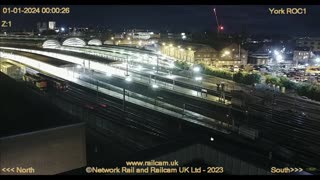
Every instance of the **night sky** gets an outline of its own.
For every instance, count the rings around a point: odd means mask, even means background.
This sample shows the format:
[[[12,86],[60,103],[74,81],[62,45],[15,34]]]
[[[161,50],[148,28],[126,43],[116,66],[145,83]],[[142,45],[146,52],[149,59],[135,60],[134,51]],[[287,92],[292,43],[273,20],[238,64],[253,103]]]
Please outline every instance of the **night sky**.
[[[268,8],[279,7],[287,8],[292,6],[280,6],[266,5],[262,6],[250,5],[225,5],[221,6],[209,5],[167,5],[94,5],[90,6],[70,6],[72,12],[68,15],[7,15],[1,14],[1,20],[11,20],[15,28],[19,28],[23,27],[27,28],[36,27],[36,22],[43,21],[54,20],[61,26],[96,26],[98,25],[111,28],[113,30],[121,30],[125,28],[136,28],[151,29],[192,32],[197,31],[216,31],[216,23],[213,10],[214,6],[217,11],[220,23],[225,27],[225,32],[230,33],[238,33],[243,32],[257,34],[275,34],[298,35],[303,35],[316,36],[320,35],[320,6],[301,6],[296,5],[295,7],[307,8],[307,15],[271,15]]]

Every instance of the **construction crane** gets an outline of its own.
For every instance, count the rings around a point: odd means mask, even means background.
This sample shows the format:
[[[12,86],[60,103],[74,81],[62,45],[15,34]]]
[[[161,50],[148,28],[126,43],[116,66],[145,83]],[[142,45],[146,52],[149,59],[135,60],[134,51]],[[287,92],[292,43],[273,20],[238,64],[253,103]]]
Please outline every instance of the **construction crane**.
[[[224,27],[221,25],[219,25],[218,18],[216,11],[216,8],[212,9],[214,10],[215,18],[216,18],[217,28],[217,35],[219,35],[219,32],[224,30]]]

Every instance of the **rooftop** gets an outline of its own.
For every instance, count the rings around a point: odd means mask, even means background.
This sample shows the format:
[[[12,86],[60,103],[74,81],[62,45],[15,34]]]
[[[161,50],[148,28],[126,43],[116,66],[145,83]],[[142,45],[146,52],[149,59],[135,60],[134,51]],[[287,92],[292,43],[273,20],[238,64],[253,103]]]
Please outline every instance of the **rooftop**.
[[[15,135],[36,131],[58,127],[78,123],[77,121],[73,119],[67,114],[63,112],[54,106],[46,102],[37,95],[33,93],[27,88],[23,85],[10,78],[2,73],[0,73],[0,81],[1,85],[0,92],[1,105],[0,112],[1,116],[0,121],[0,138]]]
[[[3,52],[13,53],[18,55],[23,56],[34,59],[38,59],[37,60],[42,62],[48,64],[58,67],[70,65],[74,64],[72,63],[58,59],[46,56],[36,54],[25,52],[18,51],[14,50],[4,50],[0,48],[0,50],[5,51]]]
[[[298,47],[294,48],[294,51],[309,51],[312,49],[309,47]]]

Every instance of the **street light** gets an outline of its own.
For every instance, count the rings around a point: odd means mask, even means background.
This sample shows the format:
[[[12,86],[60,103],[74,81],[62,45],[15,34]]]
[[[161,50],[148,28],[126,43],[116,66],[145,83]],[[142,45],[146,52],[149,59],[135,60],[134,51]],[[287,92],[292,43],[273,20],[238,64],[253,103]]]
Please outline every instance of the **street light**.
[[[133,81],[132,80],[131,76],[127,76],[125,79],[125,81],[129,82]]]
[[[152,88],[157,89],[159,86],[157,84],[153,84],[152,87]]]
[[[197,66],[193,68],[193,71],[196,72],[200,72],[200,67]]]
[[[174,63],[170,63],[169,66],[170,68],[174,68],[175,66],[175,64]]]
[[[158,74],[159,66],[159,56],[158,55],[156,56],[157,60],[156,58],[157,64],[157,68],[156,66],[157,70],[156,68],[157,71],[156,71]]]
[[[170,74],[166,76],[168,77],[166,78],[172,79],[173,83],[172,89],[174,89],[175,81],[175,76],[174,76]]]
[[[138,65],[136,69],[138,71],[140,71],[144,68],[140,65]]]
[[[126,76],[129,76],[128,71],[129,66],[128,68],[129,65],[128,63],[129,59],[129,56],[127,54],[126,63]]]
[[[126,91],[125,86],[126,84],[124,84],[123,91],[123,111],[126,111],[125,104],[125,97]],[[125,79],[125,81],[126,83],[130,83],[132,80],[133,79],[129,76],[128,75]]]
[[[195,77],[195,79],[198,83],[199,81],[201,85],[202,83],[202,79],[204,79],[200,76],[196,76],[198,77]],[[198,97],[198,93],[199,93],[197,90],[197,95]],[[200,86],[200,90],[201,92],[201,88]],[[201,95],[202,97],[202,92]]]
[[[204,78],[197,76],[199,77],[195,77],[195,80],[198,81],[200,81]]]
[[[154,100],[155,106],[157,103],[157,96],[156,91],[159,87],[157,84],[152,84],[152,86],[151,86],[154,91],[155,89],[154,93],[155,91],[155,95]]]
[[[109,77],[113,76],[112,75],[112,73],[110,73],[106,72],[106,76]]]

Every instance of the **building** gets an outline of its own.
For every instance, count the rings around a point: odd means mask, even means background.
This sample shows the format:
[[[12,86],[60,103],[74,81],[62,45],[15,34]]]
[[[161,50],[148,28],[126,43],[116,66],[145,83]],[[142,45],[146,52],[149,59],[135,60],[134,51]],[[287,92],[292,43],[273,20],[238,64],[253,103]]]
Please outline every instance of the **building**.
[[[312,57],[312,52],[310,47],[297,47],[294,49],[293,56],[293,63],[297,65],[300,64],[305,64],[309,63],[309,62]]]
[[[121,33],[125,36],[122,38],[130,38],[134,40],[134,39],[141,40],[158,39],[160,38],[160,33],[156,33],[152,31],[140,29],[133,29],[129,30],[126,30],[128,31]]]
[[[195,50],[195,45],[189,44],[188,46],[187,44],[175,46],[174,44],[170,43],[162,42],[164,43],[161,43],[160,51],[161,53],[174,58],[178,60],[183,61],[190,63],[194,63],[195,60],[194,57],[196,51]]]
[[[296,40],[296,46],[299,47],[309,47],[311,51],[320,51],[320,37],[316,37],[312,38],[308,37],[303,37],[305,38],[300,38]]]
[[[53,175],[58,174],[83,167],[87,166],[86,143],[86,124],[82,123],[48,102],[44,96],[40,96],[32,91],[24,85],[15,81],[2,73],[0,73],[0,84],[1,82],[0,95],[1,103],[6,106],[6,109],[0,108],[1,117],[0,136],[0,175]]]
[[[219,52],[215,49],[210,47],[203,47],[196,50],[194,55],[196,64],[197,63],[200,63],[205,64],[211,66],[215,66],[217,61],[218,61]]]
[[[262,65],[267,64],[271,61],[271,57],[269,51],[270,49],[265,46],[262,47],[253,52],[249,53],[248,58],[248,62],[247,62],[248,64],[257,65]]]
[[[37,28],[38,32],[42,33],[43,31],[47,31],[48,29],[48,22],[38,22],[37,24]]]
[[[212,66],[220,67],[226,65],[243,65],[247,64],[248,52],[244,49],[242,47],[239,54],[239,47],[235,44],[232,44],[226,48],[224,48],[220,51],[217,50],[207,45],[191,43],[184,43],[180,45],[175,45],[172,43],[162,42],[160,49],[161,53],[174,58],[178,60],[183,61],[190,63],[202,63],[207,65]],[[240,59],[239,55],[242,57]]]
[[[257,65],[263,65],[268,64],[268,61],[269,63],[271,59],[269,54],[261,53],[262,54],[255,53],[254,54],[250,54],[248,57],[248,64]]]
[[[12,78],[17,79],[22,77],[22,71],[20,67],[15,65],[8,62],[0,62],[0,71],[5,74]]]
[[[49,21],[48,26],[49,24],[48,28],[49,26],[49,30],[55,30],[56,28],[56,22],[52,21]]]
[[[190,41],[192,39],[191,36],[192,38],[191,34],[185,33],[186,32],[176,33],[167,32],[165,33],[161,33],[161,39],[166,40],[175,40],[182,41],[180,40],[185,41]]]
[[[218,67],[225,66],[238,65],[246,65],[248,61],[248,51],[240,47],[242,46],[239,45],[234,43],[223,49],[219,52],[220,56],[219,59],[216,65]]]
[[[158,42],[158,40],[156,39],[148,39],[144,40],[138,39],[133,39],[129,37],[125,38],[120,38],[112,37],[108,40],[104,41],[104,44],[114,45],[125,46],[135,47],[139,48],[147,46],[152,46],[157,44]]]

